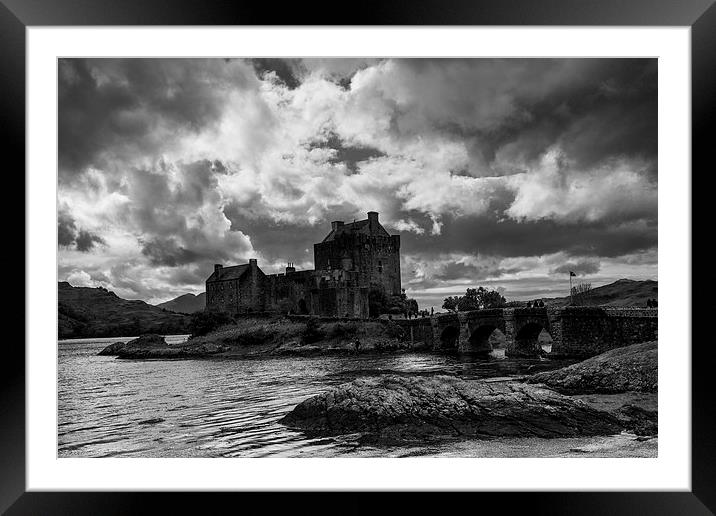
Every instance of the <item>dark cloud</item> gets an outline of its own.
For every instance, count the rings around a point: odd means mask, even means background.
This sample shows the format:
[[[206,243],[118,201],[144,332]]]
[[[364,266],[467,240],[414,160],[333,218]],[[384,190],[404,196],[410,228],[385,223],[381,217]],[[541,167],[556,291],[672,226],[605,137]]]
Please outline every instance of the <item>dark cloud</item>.
[[[568,262],[551,270],[552,274],[568,274],[572,272],[579,276],[599,273],[601,266],[599,260],[580,260],[573,262]]]
[[[298,61],[294,60],[275,58],[255,58],[249,60],[259,76],[263,76],[267,73],[274,72],[279,80],[290,89],[296,89],[300,84],[300,77],[293,71],[300,65]]]
[[[197,253],[180,246],[173,238],[158,238],[145,243],[142,248],[142,254],[148,257],[152,265],[160,265],[174,267],[192,262],[198,257]]]
[[[76,242],[76,247],[78,251],[83,252],[88,252],[92,250],[96,244],[101,244],[105,243],[103,239],[97,235],[93,234],[88,231],[84,230],[80,230],[77,235]]]
[[[538,256],[560,252],[581,256],[614,257],[649,250],[657,246],[658,228],[641,220],[624,223],[587,222],[571,223],[561,223],[550,220],[522,221],[503,219],[493,215],[444,219],[441,235],[402,233],[402,252],[441,253],[449,251],[505,257]]]
[[[266,259],[276,262],[285,262],[292,261],[298,264],[313,261],[313,244],[321,242],[330,231],[330,221],[321,221],[314,225],[296,224],[289,222],[278,223],[262,218],[247,217],[237,204],[231,203],[224,207],[224,214],[231,222],[232,230],[241,232],[249,236],[255,249],[259,250]]]
[[[69,248],[73,247],[80,252],[89,252],[93,250],[96,244],[103,244],[106,242],[100,236],[84,229],[78,229],[75,221],[71,214],[65,208],[58,213],[58,246]]]
[[[463,140],[470,154],[472,174],[479,175],[504,173],[504,158],[533,164],[552,145],[559,145],[576,167],[587,168],[611,158],[625,156],[655,160],[657,152],[657,59],[605,59],[503,59],[457,60],[409,59],[400,61],[397,66],[406,68],[411,81],[402,86],[412,95],[414,105],[395,107],[393,129],[403,135],[433,131]],[[422,111],[424,122],[416,125],[416,110]],[[441,84],[436,84],[436,75],[445,78]]]
[[[334,164],[343,163],[351,173],[357,173],[357,163],[373,158],[385,156],[387,155],[378,149],[368,146],[361,147],[348,145],[335,133],[329,133],[321,138],[312,140],[304,145],[308,150],[316,148],[327,149],[334,151],[333,155],[328,161]]]
[[[58,245],[66,247],[71,246],[75,241],[77,233],[74,219],[66,212],[60,212],[58,215]]]
[[[521,269],[513,268],[507,269],[496,266],[497,265],[486,260],[485,264],[476,265],[459,262],[450,262],[446,264],[442,271],[434,275],[433,278],[439,280],[457,280],[461,279],[482,280],[491,277],[498,277],[502,275],[517,272]]]
[[[228,91],[246,86],[252,79],[238,63],[215,59],[73,59],[59,59],[58,155],[61,181],[82,172],[87,166],[104,167],[116,159],[135,155],[158,154],[165,145],[170,145],[181,132],[198,132],[220,121]]]

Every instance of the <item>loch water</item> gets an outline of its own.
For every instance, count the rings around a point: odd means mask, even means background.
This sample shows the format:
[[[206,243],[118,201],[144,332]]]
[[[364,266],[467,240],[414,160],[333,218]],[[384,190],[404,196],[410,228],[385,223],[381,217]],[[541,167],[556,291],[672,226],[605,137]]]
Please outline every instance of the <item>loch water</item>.
[[[426,456],[485,457],[604,456],[656,457],[656,438],[643,442],[628,434],[593,438],[545,439],[532,438],[454,441],[426,444],[422,446],[371,446],[359,444],[355,437],[310,438],[281,424],[277,421],[300,402],[331,387],[360,377],[392,373],[423,375],[448,374],[470,379],[514,377],[564,366],[571,362],[546,359],[479,358],[424,353],[374,354],[310,357],[278,357],[255,359],[127,360],[96,354],[108,344],[129,338],[63,340],[58,342],[58,457],[381,457]],[[188,336],[167,336],[168,344],[180,344]]]

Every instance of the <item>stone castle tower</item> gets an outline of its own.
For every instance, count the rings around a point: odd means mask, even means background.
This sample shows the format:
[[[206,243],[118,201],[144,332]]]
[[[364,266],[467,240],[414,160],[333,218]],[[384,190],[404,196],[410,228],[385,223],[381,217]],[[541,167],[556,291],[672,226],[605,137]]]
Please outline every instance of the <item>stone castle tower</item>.
[[[340,270],[357,272],[362,282],[372,288],[382,289],[387,295],[401,295],[400,256],[400,236],[389,234],[379,222],[379,213],[369,211],[367,219],[346,224],[342,221],[332,222],[332,230],[321,243],[314,244],[314,261],[316,270]]]

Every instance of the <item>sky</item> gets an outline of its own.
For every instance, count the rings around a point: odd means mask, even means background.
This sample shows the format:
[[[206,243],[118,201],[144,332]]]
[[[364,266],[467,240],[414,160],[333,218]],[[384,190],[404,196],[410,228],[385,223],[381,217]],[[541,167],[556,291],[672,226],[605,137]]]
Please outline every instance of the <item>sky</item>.
[[[332,220],[359,221],[375,210],[388,232],[401,234],[402,287],[425,308],[441,306],[443,297],[463,294],[468,287],[483,286],[500,290],[509,301],[568,295],[570,269],[579,281],[598,286],[621,278],[657,280],[657,60],[651,59],[206,59],[59,59],[58,278],[77,286],[104,286],[124,298],[159,303],[186,293],[201,293],[214,263],[237,264],[256,258],[264,273],[280,272],[290,260],[299,269],[313,268],[313,244],[326,237]]]

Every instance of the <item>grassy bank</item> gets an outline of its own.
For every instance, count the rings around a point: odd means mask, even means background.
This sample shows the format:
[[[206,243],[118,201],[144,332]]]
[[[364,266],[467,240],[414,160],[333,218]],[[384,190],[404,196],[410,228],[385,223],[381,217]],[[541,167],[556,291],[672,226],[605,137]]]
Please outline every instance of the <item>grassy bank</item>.
[[[348,321],[324,320],[308,317],[256,316],[241,318],[203,335],[192,336],[187,342],[176,346],[141,346],[141,350],[127,350],[121,357],[126,358],[158,358],[186,358],[194,356],[246,356],[295,355],[302,356],[364,352],[398,351],[411,349],[409,343],[402,341],[403,329],[392,321]]]
[[[190,338],[185,345],[193,347],[211,346],[225,348],[220,354],[225,356],[266,355],[306,355],[332,353],[376,352],[408,349],[409,344],[401,341],[402,329],[397,325],[389,321],[334,321],[311,318],[285,317],[247,317],[239,319],[233,324],[226,325],[204,336],[197,336]]]

